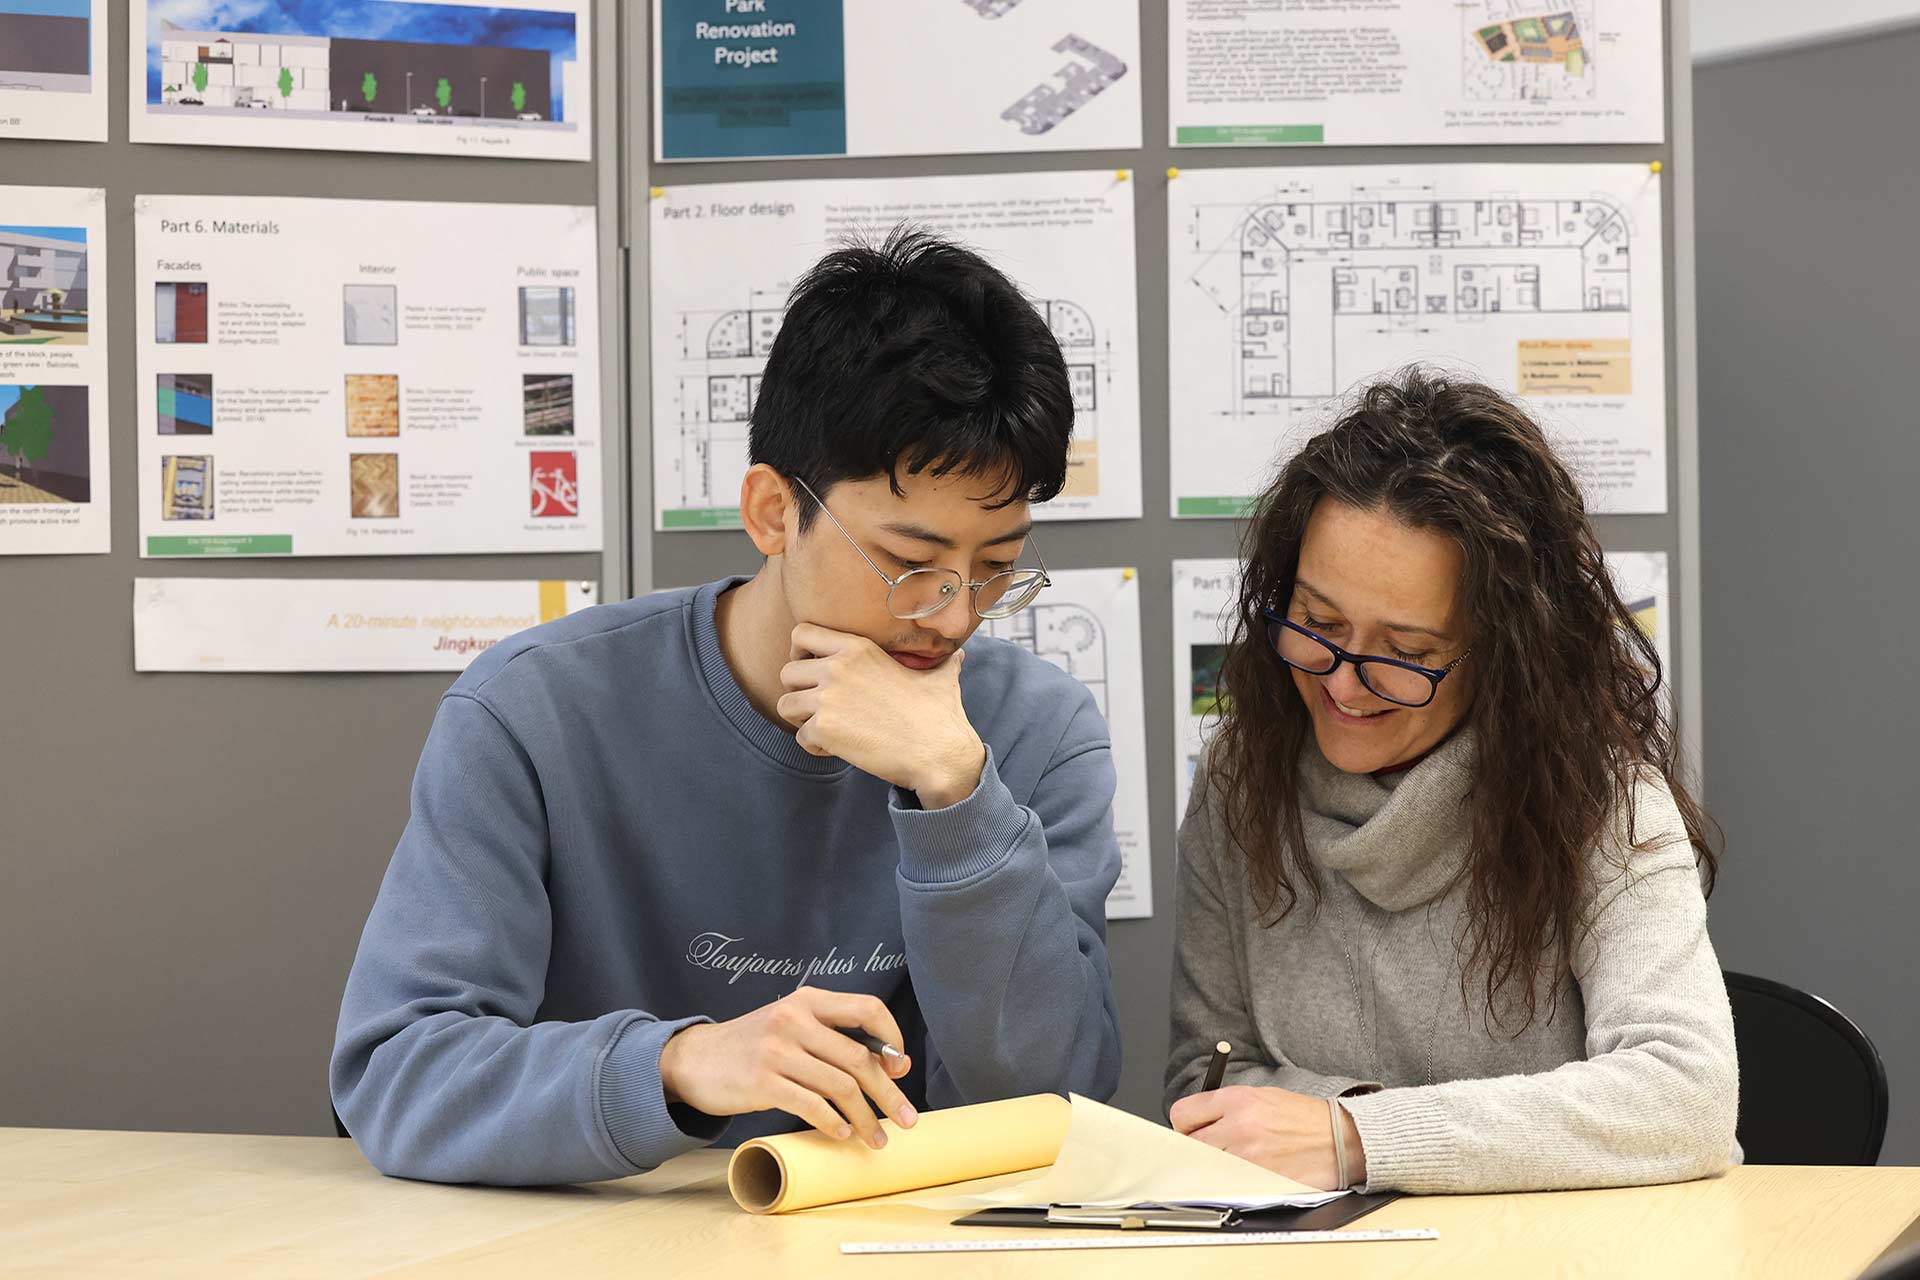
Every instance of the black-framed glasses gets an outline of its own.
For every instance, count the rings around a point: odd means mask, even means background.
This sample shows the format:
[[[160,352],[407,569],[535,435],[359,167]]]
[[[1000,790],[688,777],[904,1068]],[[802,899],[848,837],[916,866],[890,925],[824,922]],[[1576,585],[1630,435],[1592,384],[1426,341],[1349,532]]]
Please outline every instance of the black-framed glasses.
[[[888,587],[887,606],[892,616],[902,620],[917,620],[939,612],[965,589],[970,591],[975,615],[988,620],[1011,617],[1027,607],[1052,580],[1029,532],[1028,542],[1040,567],[1008,569],[977,583],[950,569],[929,567],[915,568],[894,578],[885,573],[800,476],[792,477]]]
[[[1330,675],[1343,661],[1353,666],[1362,685],[1378,697],[1404,707],[1417,708],[1432,703],[1440,683],[1472,653],[1471,647],[1442,668],[1430,668],[1391,657],[1352,654],[1320,635],[1284,617],[1269,607],[1263,609],[1268,639],[1276,655],[1289,666],[1312,675]]]

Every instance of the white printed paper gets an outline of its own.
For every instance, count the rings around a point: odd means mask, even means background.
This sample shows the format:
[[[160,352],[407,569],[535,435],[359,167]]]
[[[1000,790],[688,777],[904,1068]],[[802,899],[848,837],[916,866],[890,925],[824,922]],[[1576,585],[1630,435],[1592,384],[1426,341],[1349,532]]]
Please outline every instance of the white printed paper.
[[[25,138],[88,141],[107,140],[108,57],[107,16],[103,0],[0,0],[0,139]],[[13,176],[26,176],[32,169],[24,156]],[[11,211],[0,210],[0,216],[11,217]]]
[[[660,161],[808,156],[876,156],[1139,148],[1142,141],[1140,18],[1138,0],[658,0],[653,5],[654,159]]]
[[[136,202],[135,322],[139,345],[136,415],[143,556],[431,554],[598,550],[602,539],[599,357],[595,217],[592,207],[355,201],[217,196],[148,196]]]
[[[483,651],[516,633],[597,604],[598,584],[578,581],[465,581],[191,578],[136,578],[134,586],[135,668],[143,672],[292,672],[459,671]]]
[[[108,279],[105,257],[105,192],[98,188],[0,187],[0,352],[0,554],[106,553],[111,545],[106,308]]]
[[[1036,519],[1129,518],[1140,515],[1140,419],[1132,183],[1113,170],[920,178],[739,183],[667,188],[651,205],[652,392],[656,523],[659,529],[738,528],[740,486],[747,467],[748,427],[762,372],[794,283],[820,258],[854,235],[877,245],[902,220],[955,238],[978,251],[1019,285],[1048,322],[1067,362],[1076,413],[1069,484],[1062,496],[1034,511]]]
[[[1232,627],[1241,569],[1239,560],[1224,558],[1173,561],[1174,671],[1174,763],[1176,786],[1176,827],[1184,816],[1194,779],[1209,733],[1217,725],[1220,673]]]
[[[1644,165],[1609,165],[1397,166],[1187,170],[1170,183],[1170,281],[1171,489],[1175,516],[1238,516],[1281,462],[1333,421],[1343,397],[1412,363],[1428,364],[1516,395],[1544,427],[1596,512],[1665,512],[1667,423],[1660,179]]]
[[[1051,584],[1028,609],[1010,619],[984,621],[981,631],[1018,645],[1071,674],[1090,690],[1109,728],[1117,785],[1113,804],[1114,832],[1124,860],[1121,877],[1106,900],[1109,919],[1142,918],[1153,915],[1138,577],[1134,568],[1050,570]]]
[[[1644,634],[1653,641],[1661,664],[1663,693],[1670,692],[1673,671],[1671,651],[1671,603],[1667,554],[1663,552],[1607,552],[1605,558],[1617,589]]]
[[[935,1191],[908,1192],[893,1198],[895,1202],[949,1210],[1015,1205],[1185,1205],[1250,1210],[1317,1207],[1350,1194],[1347,1190],[1319,1190],[1156,1122],[1072,1093],[1070,1125],[1055,1162],[1045,1169],[992,1180],[986,1187],[957,1195]]]
[[[153,0],[131,0],[132,55],[129,59],[130,138],[136,142],[469,155],[587,161],[592,157],[590,0]]]
[[[1175,146],[1402,145],[1512,143],[1657,143],[1664,140],[1665,13],[1661,0],[1296,0],[1292,3],[1247,3],[1242,0],[1169,0],[1170,140]]]

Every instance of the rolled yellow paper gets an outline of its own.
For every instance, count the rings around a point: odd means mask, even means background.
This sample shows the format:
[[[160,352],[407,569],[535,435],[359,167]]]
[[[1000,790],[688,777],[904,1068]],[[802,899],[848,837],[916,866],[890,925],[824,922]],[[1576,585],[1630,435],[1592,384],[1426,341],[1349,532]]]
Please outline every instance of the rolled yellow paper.
[[[874,1151],[855,1136],[841,1141],[812,1130],[750,1140],[736,1149],[728,1166],[728,1186],[737,1203],[752,1213],[772,1214],[1044,1167],[1053,1163],[1066,1134],[1072,1112],[1068,1100],[1057,1095],[1045,1094],[921,1113],[912,1129],[901,1129],[890,1120],[881,1122],[889,1140],[884,1148]]]

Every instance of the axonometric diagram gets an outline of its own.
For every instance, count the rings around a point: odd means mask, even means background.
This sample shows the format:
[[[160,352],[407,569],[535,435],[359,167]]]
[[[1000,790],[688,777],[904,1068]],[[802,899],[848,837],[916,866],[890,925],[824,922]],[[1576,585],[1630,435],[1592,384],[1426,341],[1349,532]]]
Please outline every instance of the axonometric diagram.
[[[1052,81],[1039,84],[1002,113],[1001,118],[1018,125],[1023,133],[1036,136],[1047,133],[1127,74],[1128,66],[1123,60],[1076,35],[1069,34],[1051,46],[1054,52],[1068,55],[1068,61],[1054,73]]]

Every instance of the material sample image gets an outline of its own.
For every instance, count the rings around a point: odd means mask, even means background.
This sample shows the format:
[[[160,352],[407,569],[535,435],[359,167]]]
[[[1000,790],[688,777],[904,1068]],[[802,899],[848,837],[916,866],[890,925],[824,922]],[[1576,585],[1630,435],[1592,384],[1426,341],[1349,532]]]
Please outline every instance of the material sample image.
[[[211,520],[215,514],[214,491],[214,459],[210,456],[190,456],[168,455],[162,458],[161,494],[162,516],[164,520]]]
[[[400,433],[399,382],[397,375],[381,374],[349,374],[345,376],[346,432],[350,438],[395,437]]]
[[[89,389],[83,386],[0,384],[0,505],[90,503]]]
[[[962,0],[966,4],[972,8],[984,18],[992,19],[999,18],[1020,4],[1022,0]]]
[[[88,257],[85,228],[11,225],[0,224],[0,348],[15,345],[85,345],[88,329]],[[0,88],[9,88],[6,71],[0,68]],[[5,48],[4,23],[0,21],[0,51]],[[0,18],[4,18],[4,3],[0,3]]]
[[[574,396],[573,377],[569,374],[522,374],[524,433],[530,436],[572,436],[574,432]]]
[[[356,518],[398,518],[400,510],[398,456],[391,453],[355,454],[350,456],[351,498],[351,517]]]
[[[575,314],[575,290],[568,286],[527,286],[519,288],[519,342],[525,346],[572,346],[576,345]]]
[[[576,454],[572,452],[535,452],[530,455],[530,514],[534,517],[577,517],[580,513]]]
[[[155,288],[155,342],[167,344],[203,344],[208,342],[208,324],[209,302],[208,286],[203,282],[157,282]]]
[[[213,380],[211,374],[189,374],[163,373],[156,376],[156,402],[158,433],[162,435],[211,435],[213,428]]]
[[[398,342],[397,301],[397,286],[382,284],[351,284],[343,286],[344,341],[349,345],[395,346]]]

